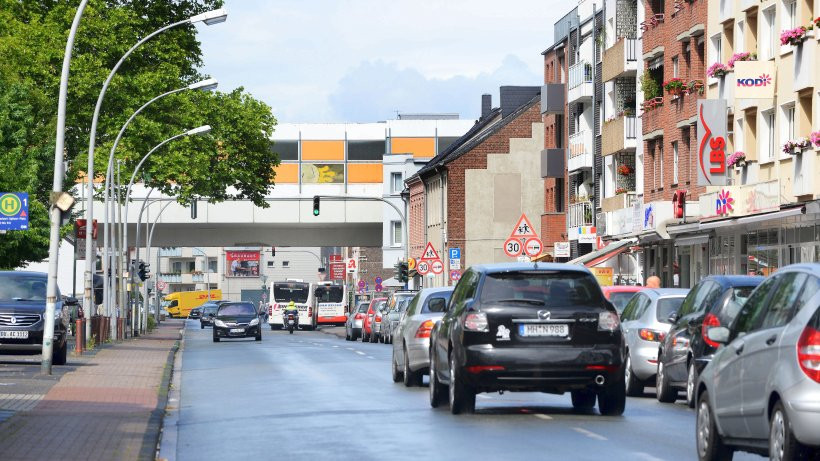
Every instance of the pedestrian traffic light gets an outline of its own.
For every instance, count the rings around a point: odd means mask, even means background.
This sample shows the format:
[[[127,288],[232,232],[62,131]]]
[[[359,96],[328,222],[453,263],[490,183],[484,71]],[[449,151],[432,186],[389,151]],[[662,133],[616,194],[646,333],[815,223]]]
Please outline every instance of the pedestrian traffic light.
[[[318,196],[314,196],[313,201],[313,215],[315,216],[319,216],[320,212],[320,197]]]
[[[137,274],[141,281],[147,280],[150,276],[150,264],[146,264],[144,261],[139,261],[137,265]]]

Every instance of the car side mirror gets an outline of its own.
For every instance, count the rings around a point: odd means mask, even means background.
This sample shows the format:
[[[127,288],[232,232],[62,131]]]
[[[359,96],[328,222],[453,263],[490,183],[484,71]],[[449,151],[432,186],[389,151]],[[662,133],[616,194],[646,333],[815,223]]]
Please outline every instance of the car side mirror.
[[[721,344],[725,344],[729,341],[730,331],[727,327],[711,327],[707,332],[707,337],[711,340],[717,343]]]
[[[676,323],[676,322],[679,318],[679,317],[677,312],[673,312],[667,319],[669,323]]]

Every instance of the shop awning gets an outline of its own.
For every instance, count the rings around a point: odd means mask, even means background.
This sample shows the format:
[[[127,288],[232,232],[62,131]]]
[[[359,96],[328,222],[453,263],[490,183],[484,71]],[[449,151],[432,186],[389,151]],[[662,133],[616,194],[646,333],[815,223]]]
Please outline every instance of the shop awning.
[[[806,213],[806,206],[799,206],[801,207],[790,208],[775,212],[747,216],[736,219],[738,224],[748,224],[757,222],[783,218],[804,214]]]
[[[708,243],[710,234],[706,233],[706,234],[695,235],[676,238],[674,242],[675,246],[685,246],[703,244]]]
[[[628,249],[630,245],[634,244],[638,241],[633,238],[628,238],[613,242],[601,249],[587,254],[569,261],[570,264],[581,264],[590,267],[601,263]]]

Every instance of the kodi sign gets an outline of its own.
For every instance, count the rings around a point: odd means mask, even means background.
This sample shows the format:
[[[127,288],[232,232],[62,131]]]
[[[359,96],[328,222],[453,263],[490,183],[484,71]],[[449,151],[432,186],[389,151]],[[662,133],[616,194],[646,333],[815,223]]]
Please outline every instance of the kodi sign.
[[[735,85],[735,99],[770,99],[774,97],[775,69],[774,62],[770,61],[739,61],[734,63]]]
[[[728,156],[726,151],[727,147],[727,109],[726,100],[699,99],[697,103],[697,154],[698,185],[705,186],[721,186],[727,184],[727,168],[726,163]]]

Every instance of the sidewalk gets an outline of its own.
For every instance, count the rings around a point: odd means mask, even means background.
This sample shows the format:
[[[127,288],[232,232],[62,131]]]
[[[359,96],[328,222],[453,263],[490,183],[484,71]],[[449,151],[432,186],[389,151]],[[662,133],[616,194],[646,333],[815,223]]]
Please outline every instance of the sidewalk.
[[[78,460],[154,460],[167,395],[169,378],[183,322],[179,320],[167,320],[149,335],[103,347],[92,356],[79,358],[69,356],[69,364],[76,368],[65,374],[32,409],[16,413],[0,425],[0,460],[30,460],[53,459]]]

